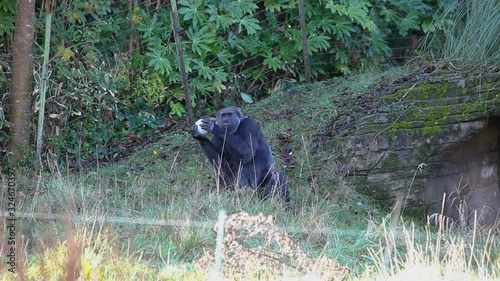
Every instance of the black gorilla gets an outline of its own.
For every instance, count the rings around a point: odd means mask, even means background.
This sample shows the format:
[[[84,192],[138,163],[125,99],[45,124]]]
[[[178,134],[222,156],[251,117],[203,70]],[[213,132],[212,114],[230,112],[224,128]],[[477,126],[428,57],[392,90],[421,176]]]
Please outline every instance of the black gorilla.
[[[203,119],[200,128],[213,134],[211,141],[205,135],[201,134],[197,131],[197,125],[193,125],[190,129],[190,133],[198,140],[205,153],[219,172],[221,183],[225,186],[248,186],[257,190],[261,198],[266,198],[275,194],[288,204],[290,199],[287,183],[287,176],[283,173],[274,172],[274,164],[270,146],[258,124],[253,120],[244,116],[239,108],[235,107],[226,107],[218,112],[216,123],[209,119]]]

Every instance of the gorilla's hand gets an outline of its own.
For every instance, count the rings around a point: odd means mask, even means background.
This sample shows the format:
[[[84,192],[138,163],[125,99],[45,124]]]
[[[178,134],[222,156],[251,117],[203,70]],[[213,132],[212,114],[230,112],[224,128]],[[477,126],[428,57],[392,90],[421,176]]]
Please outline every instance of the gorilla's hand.
[[[196,125],[192,125],[191,128],[190,126],[188,130],[192,136],[196,138],[197,136],[198,138],[199,134],[197,130],[197,125],[195,124]]]
[[[198,140],[203,140],[208,139],[205,136],[205,135],[200,134],[198,131],[197,125],[196,124],[192,126],[188,129],[188,130],[193,137]]]
[[[202,123],[200,124],[200,128],[209,132],[212,132],[214,128],[215,123],[210,119],[206,118],[204,118],[203,120],[202,118]]]

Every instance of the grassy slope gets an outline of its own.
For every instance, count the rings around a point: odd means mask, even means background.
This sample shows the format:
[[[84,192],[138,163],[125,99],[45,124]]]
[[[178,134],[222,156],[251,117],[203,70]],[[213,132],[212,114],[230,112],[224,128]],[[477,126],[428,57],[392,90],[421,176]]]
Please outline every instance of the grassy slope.
[[[79,274],[87,280],[206,280],[206,272],[192,269],[191,264],[203,255],[204,251],[213,251],[215,247],[215,233],[212,228],[217,218],[218,211],[223,208],[230,214],[243,211],[253,214],[263,213],[274,217],[277,224],[308,252],[314,256],[324,254],[337,260],[351,269],[350,279],[400,279],[417,267],[422,280],[430,278],[446,280],[451,274],[468,279],[482,277],[493,280],[500,273],[491,270],[500,263],[499,257],[491,254],[499,248],[498,241],[486,234],[487,243],[475,236],[474,244],[468,233],[462,236],[419,227],[412,229],[410,223],[391,226],[386,214],[357,193],[343,179],[343,175],[330,172],[337,166],[336,151],[324,151],[320,143],[324,133],[339,114],[346,114],[351,106],[340,103],[342,95],[358,96],[376,87],[378,81],[394,81],[408,73],[404,68],[387,73],[364,75],[341,80],[319,83],[300,89],[301,93],[279,95],[243,109],[245,114],[260,122],[273,147],[278,168],[285,163],[280,157],[279,148],[283,146],[283,139],[291,151],[295,167],[288,172],[294,209],[285,213],[276,201],[259,201],[252,193],[243,190],[235,193],[219,190],[212,180],[212,171],[200,148],[185,131],[178,131],[164,136],[163,141],[142,149],[122,163],[77,174],[57,174],[45,177],[39,184],[37,196],[24,199],[18,210],[32,215],[54,213],[86,217],[84,221],[23,220],[19,223],[25,238],[25,254],[29,257],[17,268],[23,270],[29,279],[60,280],[66,275],[73,259],[80,269]],[[132,218],[166,219],[172,224],[167,226],[136,224],[130,222]],[[119,223],[101,223],[94,218],[102,215],[127,219]],[[5,272],[3,262],[0,266],[2,279],[13,280],[13,275]],[[202,222],[206,227],[191,227],[185,222]],[[436,239],[436,233],[445,235],[452,240]]]

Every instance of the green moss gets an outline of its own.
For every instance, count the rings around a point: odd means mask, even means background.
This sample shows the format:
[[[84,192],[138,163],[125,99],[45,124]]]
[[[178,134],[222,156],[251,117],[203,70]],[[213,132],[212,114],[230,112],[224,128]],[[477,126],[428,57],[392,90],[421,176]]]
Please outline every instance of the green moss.
[[[415,96],[420,100],[439,99],[445,98],[449,92],[449,83],[444,82],[446,83],[435,83],[425,84],[418,86],[414,88],[415,91],[420,92],[420,95]]]
[[[413,128],[413,124],[414,122],[409,121],[405,121],[403,122],[399,122],[394,124],[391,128],[393,130],[409,129]]]
[[[471,88],[465,88],[454,80],[421,84],[426,82],[424,81],[412,88],[399,89],[395,93],[383,96],[386,101],[398,101],[387,106],[392,109],[395,105],[401,105],[400,99],[406,105],[413,106],[405,112],[397,112],[388,114],[389,120],[398,120],[398,122],[392,124],[387,132],[389,134],[395,134],[402,130],[408,131],[412,136],[421,136],[426,138],[430,136],[440,134],[450,129],[448,125],[493,115],[500,114],[500,99],[497,103],[497,97],[500,93],[500,91],[494,89],[494,83],[485,84]]]
[[[443,131],[443,128],[440,126],[428,126],[421,129],[423,138],[424,137],[428,137],[434,135]]]

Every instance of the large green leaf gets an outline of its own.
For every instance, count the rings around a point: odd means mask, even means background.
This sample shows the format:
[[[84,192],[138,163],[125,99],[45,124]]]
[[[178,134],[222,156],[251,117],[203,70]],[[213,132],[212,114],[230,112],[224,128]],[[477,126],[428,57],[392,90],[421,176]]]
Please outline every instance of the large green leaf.
[[[385,20],[390,21],[397,23],[399,23],[402,19],[402,18],[398,10],[388,9],[384,7],[381,9],[380,13],[383,17],[384,15]]]
[[[334,18],[326,17],[320,17],[322,18],[311,19],[310,23],[314,26],[313,27],[315,30],[317,28],[329,33],[333,32],[335,26],[336,20],[332,19]]]
[[[313,54],[311,53],[317,52],[321,49],[327,50],[330,46],[329,41],[330,38],[328,36],[324,35],[319,35],[309,38],[308,40],[309,52],[311,56]]]
[[[343,39],[349,38],[351,37],[351,33],[355,32],[355,29],[351,22],[349,22],[349,20],[344,17],[342,17],[342,18],[336,21],[332,31],[333,34],[337,35],[338,38]]]
[[[259,21],[253,17],[249,15],[241,19],[239,23],[239,30],[241,33],[242,27],[243,25],[247,31],[247,32],[249,35],[257,33],[256,32],[256,31],[261,29],[260,24],[259,26]]]
[[[170,110],[170,115],[177,115],[178,117],[182,117],[186,112],[184,105],[183,105],[179,102],[173,102],[172,100],[169,104]]]
[[[383,52],[387,53],[391,52],[391,48],[388,45],[387,41],[383,38],[382,34],[377,32],[378,33],[372,33],[371,36],[368,37],[368,40],[375,53],[378,53]]]
[[[400,30],[399,31],[400,35],[405,36],[407,35],[409,30],[417,30],[420,28],[419,23],[419,18],[416,14],[412,13],[409,13],[405,18],[404,17],[400,23],[399,21],[400,26]]]
[[[198,24],[201,24],[206,21],[206,13],[205,8],[203,5],[203,1],[201,0],[181,0],[180,2],[179,0],[179,5],[184,6],[178,10],[179,14],[183,15],[183,20],[188,21],[192,20],[193,26],[194,27],[198,26]]]
[[[217,57],[220,63],[228,65],[231,64],[231,59],[235,56],[226,49],[224,49],[217,52]]]
[[[338,13],[340,15],[348,15],[347,8],[344,4],[337,3],[339,2],[335,0],[329,0],[326,5],[326,8],[330,9],[330,10],[334,15],[334,13]]]
[[[212,69],[204,64],[203,61],[202,61],[198,59],[194,59],[192,62],[194,63],[193,68],[197,71],[200,76],[208,80],[211,80],[213,76],[213,69]]]
[[[335,57],[336,61],[337,61],[341,64],[347,64],[349,62],[349,58],[346,52],[338,50],[336,51],[335,52]]]
[[[268,66],[275,71],[279,69],[282,69],[283,65],[283,62],[277,56],[273,56],[271,52],[268,52],[265,56],[265,58],[263,62],[263,64]]]
[[[142,22],[141,20],[137,26],[137,30],[143,32],[145,38],[148,38],[153,37],[155,28],[157,24],[157,13],[154,13],[152,18],[145,18]]]
[[[249,103],[253,103],[253,100],[251,96],[247,94],[242,92],[240,95],[244,102]]]
[[[168,58],[167,57],[167,53],[168,51],[165,46],[161,45],[158,46],[146,53],[146,57],[150,58],[149,59],[148,65],[152,67],[153,67],[153,69],[158,71],[162,74],[167,74],[171,72],[172,71],[172,67],[170,62]]]
[[[215,25],[217,29],[221,29],[226,30],[230,27],[233,22],[233,21],[232,17],[228,15],[223,13],[219,13],[218,9],[214,6],[210,6],[208,10],[210,15],[209,21],[211,22],[215,22]]]
[[[231,15],[232,14],[235,18],[239,18],[241,17],[245,14],[252,14],[258,7],[254,2],[256,1],[252,0],[239,0],[237,1],[232,0],[228,1],[228,5],[225,7]]]
[[[189,28],[187,32],[187,36],[191,41],[192,47],[192,51],[198,54],[198,55],[202,55],[206,52],[212,51],[211,45],[216,41],[215,34],[209,30],[209,26],[205,26],[203,27],[196,30],[196,32],[194,28]]]
[[[276,12],[281,12],[281,10],[283,7],[283,6],[280,0],[264,0],[264,5],[266,9],[267,10],[271,12],[278,11]]]
[[[358,1],[349,1],[349,3],[347,7],[347,16],[352,20],[358,23],[364,28],[370,31],[374,31],[376,29],[376,25],[375,24],[371,18],[368,13],[368,7],[372,7],[371,6],[370,2],[357,0]]]
[[[228,73],[227,73],[223,70],[219,68],[213,72],[213,76],[215,80],[216,81],[221,82],[225,82],[228,78]]]

